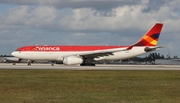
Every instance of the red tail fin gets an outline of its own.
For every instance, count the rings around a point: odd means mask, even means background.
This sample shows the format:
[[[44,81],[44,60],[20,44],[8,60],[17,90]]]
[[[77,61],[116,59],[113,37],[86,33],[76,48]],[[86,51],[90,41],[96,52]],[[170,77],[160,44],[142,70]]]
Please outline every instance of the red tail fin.
[[[156,46],[158,42],[158,39],[160,35],[161,30],[163,26],[163,24],[161,23],[156,23],[142,38],[136,43],[132,46]]]

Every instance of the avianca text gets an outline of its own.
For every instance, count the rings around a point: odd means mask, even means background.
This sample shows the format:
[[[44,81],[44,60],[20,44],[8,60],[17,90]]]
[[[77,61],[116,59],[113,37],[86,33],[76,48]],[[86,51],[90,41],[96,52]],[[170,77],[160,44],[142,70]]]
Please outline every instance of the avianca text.
[[[34,50],[39,51],[60,51],[60,48],[58,47],[35,47]]]

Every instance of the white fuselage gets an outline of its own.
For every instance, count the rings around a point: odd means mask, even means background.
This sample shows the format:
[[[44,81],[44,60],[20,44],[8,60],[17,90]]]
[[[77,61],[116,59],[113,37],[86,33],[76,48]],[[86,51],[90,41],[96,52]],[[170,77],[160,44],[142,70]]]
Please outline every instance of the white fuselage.
[[[71,55],[76,55],[84,53],[92,52],[94,51],[53,51],[49,52],[41,51],[22,51],[24,52],[19,51],[15,51],[11,54],[22,59],[35,60],[42,60],[59,61],[63,61],[63,58]],[[140,55],[147,53],[144,50],[145,47],[141,46],[139,47],[134,47],[130,50],[122,51],[115,52],[113,53],[114,55],[99,57],[100,58],[94,58],[94,60],[120,60],[134,57]]]

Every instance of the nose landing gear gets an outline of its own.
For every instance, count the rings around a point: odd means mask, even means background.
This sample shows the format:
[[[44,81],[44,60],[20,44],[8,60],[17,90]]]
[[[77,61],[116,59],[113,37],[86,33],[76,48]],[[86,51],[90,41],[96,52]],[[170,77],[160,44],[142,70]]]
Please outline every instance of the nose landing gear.
[[[27,65],[30,66],[31,66],[31,60],[27,60]]]

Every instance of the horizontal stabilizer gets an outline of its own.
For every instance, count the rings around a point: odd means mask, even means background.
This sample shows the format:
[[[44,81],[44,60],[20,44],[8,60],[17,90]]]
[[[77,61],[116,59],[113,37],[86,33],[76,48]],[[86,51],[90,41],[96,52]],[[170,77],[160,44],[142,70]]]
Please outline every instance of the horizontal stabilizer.
[[[144,50],[145,52],[149,52],[162,48],[166,47],[164,46],[158,46],[154,47],[145,47]]]

